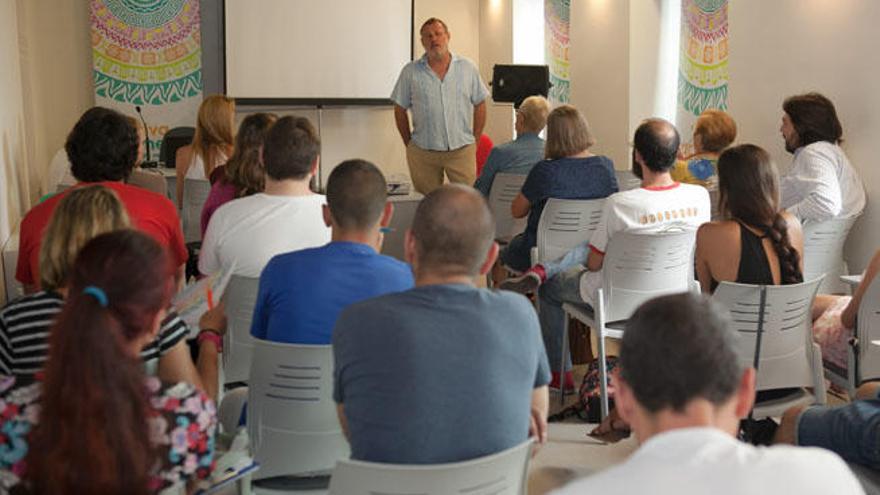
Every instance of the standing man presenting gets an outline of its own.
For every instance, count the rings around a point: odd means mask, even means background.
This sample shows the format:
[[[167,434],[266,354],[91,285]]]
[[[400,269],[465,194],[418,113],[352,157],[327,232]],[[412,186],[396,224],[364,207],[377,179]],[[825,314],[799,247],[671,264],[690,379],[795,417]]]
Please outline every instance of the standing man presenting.
[[[486,99],[489,93],[474,64],[469,60],[451,53],[448,47],[450,36],[447,26],[441,19],[431,17],[421,26],[420,34],[425,53],[421,58],[406,65],[401,72],[391,96],[395,104],[395,122],[405,145],[410,175],[415,189],[425,195],[442,185],[445,173],[450,182],[472,185],[476,179],[475,144],[482,133],[486,118]],[[413,113],[413,124],[411,129],[407,109]]]

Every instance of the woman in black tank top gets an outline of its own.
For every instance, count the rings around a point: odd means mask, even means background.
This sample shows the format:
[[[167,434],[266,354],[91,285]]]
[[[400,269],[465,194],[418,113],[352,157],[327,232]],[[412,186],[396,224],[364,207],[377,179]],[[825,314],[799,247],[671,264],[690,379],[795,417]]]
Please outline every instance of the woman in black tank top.
[[[767,152],[754,145],[746,144],[727,149],[718,159],[719,192],[719,209],[725,219],[702,225],[697,234],[696,258],[697,274],[704,292],[713,292],[720,280],[752,284],[781,284],[798,283],[803,281],[801,255],[803,245],[801,227],[797,219],[779,208],[778,174]]]

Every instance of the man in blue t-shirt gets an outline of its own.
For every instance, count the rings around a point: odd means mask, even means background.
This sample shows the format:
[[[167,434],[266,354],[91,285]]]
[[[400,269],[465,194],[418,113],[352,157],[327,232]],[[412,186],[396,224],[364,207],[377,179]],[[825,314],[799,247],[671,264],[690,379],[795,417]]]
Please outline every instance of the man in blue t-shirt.
[[[494,242],[494,221],[484,197],[468,186],[448,185],[429,193],[419,205],[405,243],[406,256],[415,271],[416,288],[358,303],[343,311],[334,330],[334,394],[341,423],[349,438],[353,459],[377,462],[415,464],[455,462],[488,455],[517,445],[533,434],[539,443],[546,440],[549,370],[536,313],[526,298],[518,294],[475,288],[475,277],[486,274],[497,257],[498,247]]]
[[[256,338],[278,342],[304,344],[329,344],[334,325],[340,312],[351,304],[384,294],[406,290],[413,286],[413,277],[409,265],[379,253],[382,241],[382,229],[390,220],[394,208],[387,200],[385,179],[375,165],[363,160],[348,160],[333,169],[327,184],[327,204],[323,208],[324,221],[332,230],[331,242],[325,246],[286,253],[273,257],[262,272],[250,333]]]

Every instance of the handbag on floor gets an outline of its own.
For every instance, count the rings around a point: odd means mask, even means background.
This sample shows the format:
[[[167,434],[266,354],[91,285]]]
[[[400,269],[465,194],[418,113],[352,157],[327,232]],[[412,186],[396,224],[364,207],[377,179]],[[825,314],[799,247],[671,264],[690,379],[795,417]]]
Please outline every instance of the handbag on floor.
[[[594,359],[589,362],[586,373],[578,391],[578,400],[573,404],[548,418],[548,422],[558,422],[576,415],[580,420],[590,423],[599,423],[601,415],[600,388],[598,359]],[[619,359],[615,356],[606,356],[607,381],[609,400],[609,409],[614,407],[613,399],[615,390],[612,383],[611,373],[617,366]]]

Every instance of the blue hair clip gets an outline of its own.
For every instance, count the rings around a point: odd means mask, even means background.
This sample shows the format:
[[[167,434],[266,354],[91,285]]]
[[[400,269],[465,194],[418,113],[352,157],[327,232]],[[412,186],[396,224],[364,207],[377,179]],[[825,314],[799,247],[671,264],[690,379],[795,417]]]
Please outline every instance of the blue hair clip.
[[[101,288],[94,286],[88,286],[83,289],[83,294],[90,295],[94,297],[102,307],[106,308],[109,303],[108,298],[106,294]]]

